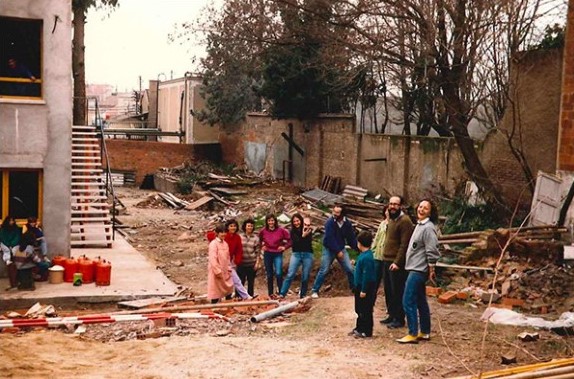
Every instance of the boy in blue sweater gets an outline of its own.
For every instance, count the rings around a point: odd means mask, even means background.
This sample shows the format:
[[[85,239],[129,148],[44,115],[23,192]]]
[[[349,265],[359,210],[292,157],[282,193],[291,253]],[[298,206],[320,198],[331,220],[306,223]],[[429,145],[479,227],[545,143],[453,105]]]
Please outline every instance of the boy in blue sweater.
[[[371,247],[373,237],[371,233],[367,231],[362,231],[357,237],[357,244],[360,254],[356,262],[354,274],[354,283],[355,311],[357,314],[356,328],[350,333],[357,338],[367,338],[372,337],[373,331],[373,310],[376,297],[376,275],[374,265],[374,259]]]

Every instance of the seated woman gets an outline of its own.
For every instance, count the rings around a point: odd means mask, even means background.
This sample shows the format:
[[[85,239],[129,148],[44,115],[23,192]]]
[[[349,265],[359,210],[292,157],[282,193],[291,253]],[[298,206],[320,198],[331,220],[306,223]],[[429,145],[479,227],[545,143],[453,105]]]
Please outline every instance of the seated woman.
[[[11,258],[12,262],[6,265],[13,264],[17,271],[17,285],[19,290],[34,290],[35,288],[32,271],[41,260],[34,252],[34,247],[36,243],[36,239],[33,232],[27,231],[22,236],[18,245],[12,248]]]
[[[14,217],[8,215],[1,224],[0,229],[0,248],[4,262],[6,263],[10,285],[11,286],[6,289],[9,290],[17,287],[17,270],[12,260],[12,248],[20,243],[22,232],[21,228],[17,225]]]

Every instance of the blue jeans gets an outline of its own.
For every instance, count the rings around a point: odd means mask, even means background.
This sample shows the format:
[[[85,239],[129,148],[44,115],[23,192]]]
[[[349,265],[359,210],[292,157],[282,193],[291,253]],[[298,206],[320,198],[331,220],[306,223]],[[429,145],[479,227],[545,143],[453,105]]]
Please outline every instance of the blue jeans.
[[[417,336],[419,331],[419,317],[420,319],[420,331],[426,334],[430,334],[431,328],[430,309],[427,301],[425,285],[428,278],[428,274],[423,272],[413,271],[409,271],[405,287],[403,298],[403,306],[406,316],[409,335],[413,336]]]
[[[283,257],[283,253],[278,253],[264,252],[264,263],[266,274],[268,289],[268,295],[270,296],[274,294],[273,276],[275,276],[277,281],[277,287],[279,291],[282,286],[282,273]]]
[[[346,272],[349,284],[349,288],[352,289],[353,285],[354,276],[352,264],[351,264],[348,252],[343,248],[343,256],[341,259],[337,259],[336,254],[337,253],[331,253],[327,248],[323,247],[322,251],[322,255],[321,266],[318,273],[313,286],[312,291],[318,293],[320,288],[322,285],[331,265],[336,258],[339,263],[345,272]]]
[[[307,292],[309,279],[313,261],[313,254],[310,252],[292,252],[289,265],[288,273],[286,278],[282,286],[280,291],[280,295],[284,296],[286,295],[295,276],[299,267],[302,266],[302,272],[300,298],[305,297]]]

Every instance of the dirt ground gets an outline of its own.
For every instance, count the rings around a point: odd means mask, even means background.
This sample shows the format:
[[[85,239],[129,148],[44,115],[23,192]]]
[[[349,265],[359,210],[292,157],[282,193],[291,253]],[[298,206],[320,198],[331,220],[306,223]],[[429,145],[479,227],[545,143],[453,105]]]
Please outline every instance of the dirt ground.
[[[87,325],[87,332],[79,336],[70,329],[33,329],[14,334],[0,333],[0,377],[156,378],[307,378],[320,376],[326,378],[446,378],[509,367],[501,364],[501,355],[514,355],[519,365],[573,355],[572,340],[547,331],[494,325],[481,322],[480,317],[485,308],[470,301],[446,305],[437,303],[435,298],[430,298],[432,317],[432,340],[414,345],[400,345],[394,341],[406,334],[406,329],[390,330],[377,322],[384,316],[383,296],[379,296],[375,312],[376,322],[373,339],[358,340],[346,334],[354,327],[353,299],[345,286],[345,279],[336,266],[325,282],[333,288],[311,302],[310,310],[252,325],[246,316],[230,317],[230,322],[219,320],[181,322],[179,333],[159,338],[135,339],[136,332],[153,329],[153,322],[137,322],[124,326],[118,324]],[[119,195],[128,212],[120,217],[130,242],[169,276],[171,280],[196,295],[204,294],[206,289],[207,243],[204,237],[207,227],[226,215],[243,219],[248,215],[259,215],[297,204],[295,189],[272,185],[250,191],[236,207],[224,207],[214,204],[209,211],[178,211],[164,206],[154,198],[154,192],[127,188],[119,188]],[[523,331],[539,332],[540,340],[522,343],[516,336]],[[255,292],[262,294],[266,292],[264,277],[259,273]],[[103,309],[118,310],[113,303]],[[292,287],[295,292],[299,283],[297,278]],[[549,314],[549,318],[558,318],[557,314]]]

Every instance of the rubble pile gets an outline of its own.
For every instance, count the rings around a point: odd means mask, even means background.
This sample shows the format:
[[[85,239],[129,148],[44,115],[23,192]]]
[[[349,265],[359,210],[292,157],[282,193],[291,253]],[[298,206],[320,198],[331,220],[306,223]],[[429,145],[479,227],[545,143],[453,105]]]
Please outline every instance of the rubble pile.
[[[574,302],[568,300],[574,280],[574,275],[569,266],[563,263],[563,243],[552,238],[558,237],[564,230],[552,226],[538,227],[490,230],[482,232],[467,233],[441,236],[440,241],[446,248],[447,255],[455,255],[454,259],[461,263],[477,268],[476,271],[467,272],[456,278],[461,272],[446,271],[445,277],[454,284],[450,287],[463,287],[479,289],[474,291],[474,298],[486,304],[490,299],[489,293],[494,293],[493,302],[509,308],[518,307],[530,313],[541,314],[556,311],[572,311]],[[472,245],[458,252],[449,245],[472,243]],[[493,283],[496,266],[504,248],[495,283]],[[477,269],[490,268],[491,272]]]

